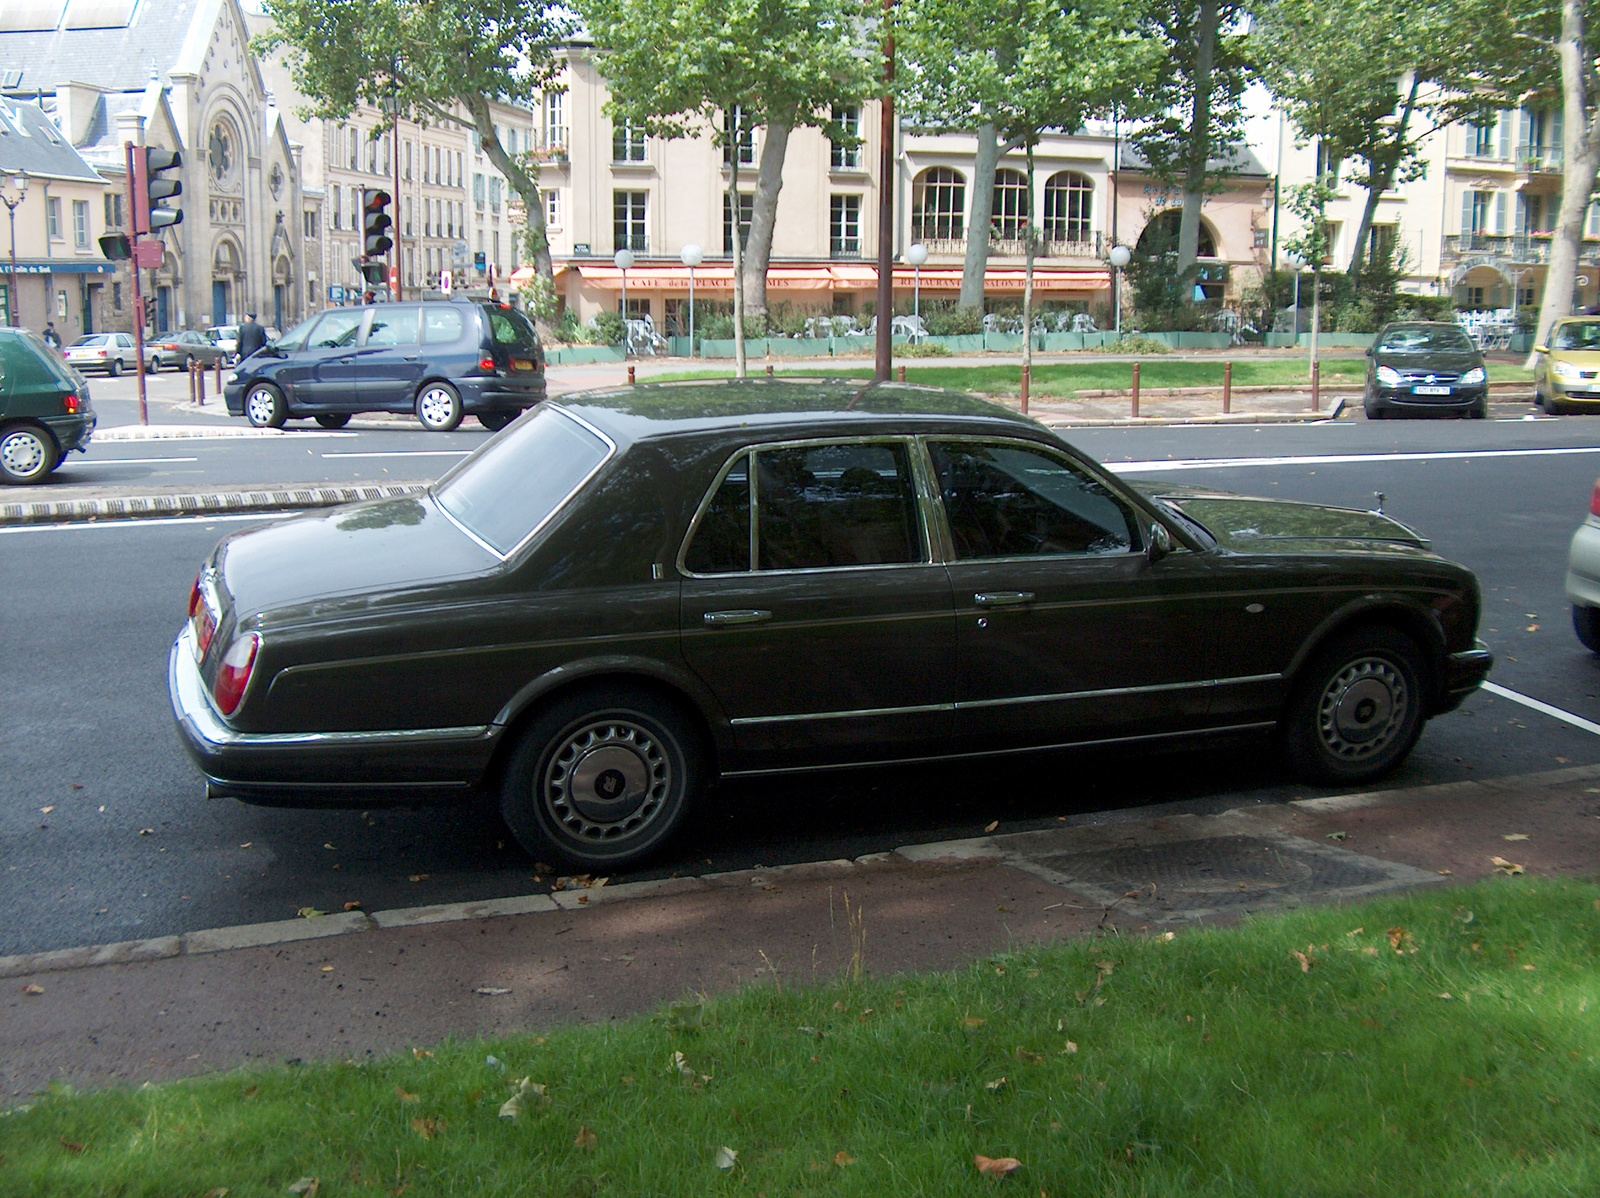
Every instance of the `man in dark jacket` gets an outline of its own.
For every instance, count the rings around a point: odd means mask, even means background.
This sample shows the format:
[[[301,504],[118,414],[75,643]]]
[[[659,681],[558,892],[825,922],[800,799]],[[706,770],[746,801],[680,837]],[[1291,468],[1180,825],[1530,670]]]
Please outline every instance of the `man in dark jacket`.
[[[237,358],[242,361],[261,349],[266,343],[265,329],[257,322],[255,313],[248,313],[244,322],[239,327],[236,350]]]

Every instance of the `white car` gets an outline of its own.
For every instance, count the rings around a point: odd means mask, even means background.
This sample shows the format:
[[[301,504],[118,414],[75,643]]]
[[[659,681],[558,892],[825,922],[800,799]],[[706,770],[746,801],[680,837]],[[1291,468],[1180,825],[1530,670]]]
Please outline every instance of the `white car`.
[[[125,370],[132,371],[138,368],[138,355],[133,334],[114,332],[105,332],[85,335],[61,350],[65,361],[80,372],[101,371],[112,377],[117,377]],[[147,346],[147,373],[155,373],[159,363],[159,354]]]
[[[207,328],[204,332],[205,337],[223,350],[226,356],[224,361],[231,365],[237,358],[238,325],[224,325]]]
[[[1590,501],[1589,515],[1575,533],[1571,541],[1565,587],[1567,596],[1573,605],[1573,626],[1578,639],[1591,651],[1600,654],[1600,481],[1597,482]]]

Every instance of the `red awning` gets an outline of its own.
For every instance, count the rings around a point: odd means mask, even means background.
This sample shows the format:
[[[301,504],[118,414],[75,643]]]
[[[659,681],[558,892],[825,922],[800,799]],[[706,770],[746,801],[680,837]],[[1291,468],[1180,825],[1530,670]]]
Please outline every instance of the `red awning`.
[[[871,290],[877,286],[877,270],[868,264],[832,264],[812,266],[773,266],[767,272],[768,291],[830,291]],[[1044,292],[1091,292],[1106,288],[1110,282],[1107,270],[1086,269],[1068,270],[1035,268],[1034,290]],[[626,286],[630,291],[647,292],[671,291],[688,293],[690,272],[682,265],[642,264],[626,272]],[[557,268],[558,276],[566,271],[576,271],[584,284],[592,287],[621,290],[624,273],[613,265],[580,263]],[[732,291],[733,270],[730,264],[698,267],[693,274],[696,290]],[[924,268],[920,273],[920,287],[931,292],[959,291],[963,272],[958,268]],[[990,268],[986,274],[986,292],[1023,292],[1026,270]],[[907,267],[896,267],[892,275],[895,290],[912,290],[917,272]],[[531,268],[525,266],[511,276],[514,284],[532,275]]]
[[[1103,270],[1052,270],[1036,268],[1034,274],[1035,291],[1093,291],[1109,286],[1109,273]],[[858,265],[836,266],[829,267],[839,290],[856,290],[871,289],[877,287],[877,271],[874,267]],[[920,271],[920,287],[935,292],[960,290],[963,271],[958,268],[925,268]],[[1026,271],[1021,269],[989,269],[985,273],[985,292],[1020,292],[1024,290]],[[893,272],[893,285],[896,290],[910,290],[917,284],[917,272],[910,268],[897,266]]]

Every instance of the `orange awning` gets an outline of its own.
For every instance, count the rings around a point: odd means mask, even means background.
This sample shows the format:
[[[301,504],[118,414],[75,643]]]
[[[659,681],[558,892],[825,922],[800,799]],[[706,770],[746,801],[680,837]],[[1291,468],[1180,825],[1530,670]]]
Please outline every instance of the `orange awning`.
[[[684,266],[644,264],[630,269],[626,274],[626,286],[631,290],[647,291],[678,290],[687,291],[690,280],[689,270]],[[807,267],[773,266],[767,272],[768,290],[832,290],[835,281],[827,266]],[[623,285],[623,272],[614,266],[581,264],[575,267],[584,283],[591,286],[620,290]],[[731,265],[696,267],[694,281],[697,289],[733,290],[733,270]]]
[[[830,264],[811,266],[772,266],[767,273],[768,291],[827,291],[870,290],[877,286],[877,269],[867,264]],[[671,264],[643,264],[626,271],[626,288],[637,292],[688,291],[691,274],[686,267]],[[1109,272],[1095,269],[1057,270],[1035,268],[1034,290],[1044,292],[1085,292],[1103,289],[1109,285]],[[575,270],[586,286],[619,290],[623,287],[623,272],[612,264],[573,264],[558,268],[557,275]],[[732,291],[733,266],[721,264],[696,268],[693,277],[697,291]],[[961,268],[924,268],[920,273],[920,287],[931,292],[960,290],[962,275]],[[986,274],[985,291],[1022,293],[1025,285],[1025,269],[989,269]],[[909,267],[896,267],[892,275],[895,290],[912,290],[916,273]],[[522,280],[532,269],[525,266],[511,276],[514,283]]]
[[[1109,286],[1109,273],[1103,270],[1051,270],[1036,268],[1034,274],[1035,291],[1091,291]],[[829,268],[835,279],[837,288],[843,290],[871,289],[877,286],[877,271],[874,267],[858,265],[835,266]],[[960,289],[963,271],[958,268],[923,268],[920,273],[920,287],[937,292]],[[1024,290],[1026,273],[1023,269],[990,269],[985,276],[985,291],[1020,292]],[[910,268],[896,267],[893,272],[893,285],[896,290],[912,289],[917,283],[917,272]]]

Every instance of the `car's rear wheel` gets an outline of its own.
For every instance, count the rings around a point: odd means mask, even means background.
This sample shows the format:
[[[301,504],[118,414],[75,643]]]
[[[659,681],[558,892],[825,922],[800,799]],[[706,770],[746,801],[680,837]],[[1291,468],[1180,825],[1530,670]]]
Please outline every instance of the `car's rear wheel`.
[[[193,355],[186,354],[181,367],[182,372],[188,373],[192,371],[196,361]]]
[[[1572,620],[1575,634],[1581,643],[1592,652],[1600,655],[1600,611],[1593,607],[1575,604],[1572,610]]]
[[[418,396],[416,407],[418,419],[427,430],[447,433],[459,426],[463,417],[463,405],[459,394],[449,383],[433,382],[425,385]]]
[[[9,484],[26,485],[40,482],[51,473],[58,461],[58,450],[52,437],[41,428],[31,425],[13,425],[0,431],[0,479]]]
[[[250,387],[246,394],[244,402],[244,413],[252,426],[264,428],[281,428],[287,417],[287,410],[281,393],[269,384],[259,383]]]
[[[1396,629],[1380,626],[1363,628],[1341,635],[1320,649],[1298,676],[1282,727],[1286,754],[1295,771],[1311,780],[1340,784],[1358,783],[1377,778],[1398,765],[1412,749],[1424,723],[1423,664],[1416,642]]]
[[[320,414],[314,417],[317,424],[326,429],[336,430],[345,427],[351,419],[351,415],[347,413],[339,413],[335,414]]]
[[[703,755],[693,719],[681,706],[646,690],[622,686],[588,686],[562,696],[540,713],[523,733],[505,770],[500,797],[502,817],[520,844],[535,858],[583,872],[606,871],[629,867],[659,849],[682,824],[701,785]]]
[[[476,418],[482,426],[492,432],[505,428],[515,419],[519,413],[511,412],[489,412],[476,414]]]
[[[122,365],[119,358],[112,358],[107,367],[108,376],[114,378],[119,377],[122,372]]]

